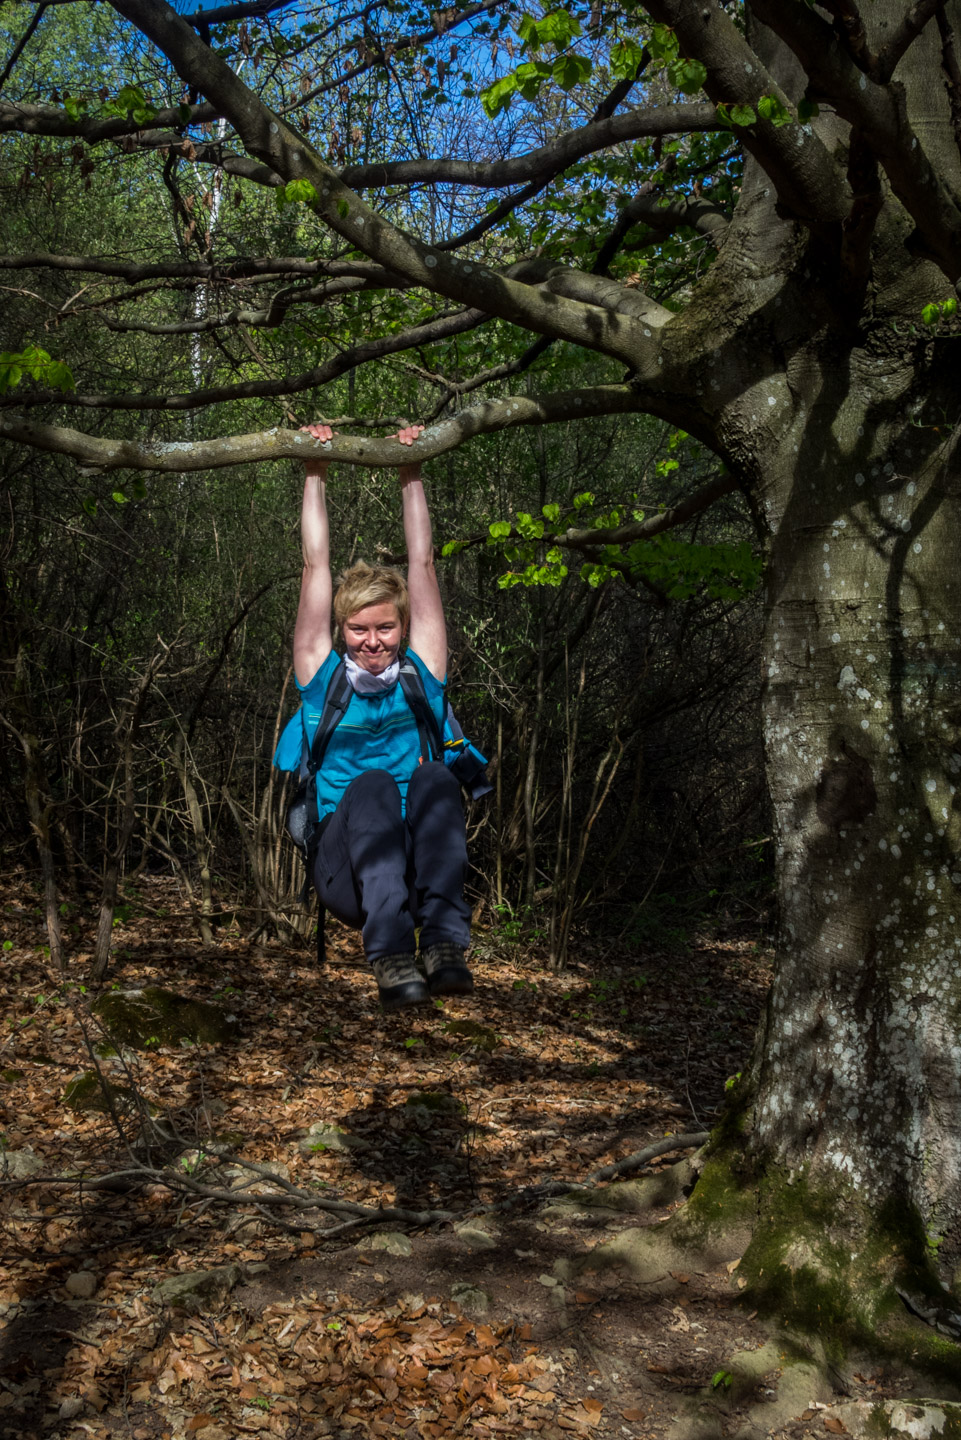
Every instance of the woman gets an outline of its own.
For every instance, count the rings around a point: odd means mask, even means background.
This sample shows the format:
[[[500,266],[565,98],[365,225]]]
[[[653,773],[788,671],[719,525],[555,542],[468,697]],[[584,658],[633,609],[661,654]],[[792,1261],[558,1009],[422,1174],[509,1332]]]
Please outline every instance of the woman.
[[[345,923],[360,929],[385,1010],[417,1005],[437,996],[470,994],[474,983],[464,958],[469,942],[470,912],[463,893],[467,862],[464,815],[458,782],[442,762],[423,760],[417,725],[398,680],[400,650],[409,632],[408,656],[420,674],[428,703],[442,727],[447,661],[446,624],[433,558],[431,525],[419,463],[399,467],[408,567],[407,581],[395,570],[358,563],[348,571],[333,599],[333,616],[344,640],[346,668],[354,694],[328,745],[317,779],[318,810],[323,826],[312,877],[320,902]],[[301,524],[304,566],[294,640],[294,667],[311,737],[339,658],[332,646],[332,595],[325,485],[328,463],[320,459],[307,462]],[[333,438],[329,425],[303,427],[322,443]],[[423,427],[411,426],[392,437],[412,445]],[[424,979],[416,963],[415,927],[419,927]]]

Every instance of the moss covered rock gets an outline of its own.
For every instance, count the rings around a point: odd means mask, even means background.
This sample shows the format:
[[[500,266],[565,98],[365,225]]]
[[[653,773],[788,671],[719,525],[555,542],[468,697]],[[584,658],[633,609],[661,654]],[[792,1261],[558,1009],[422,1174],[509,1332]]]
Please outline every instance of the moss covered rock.
[[[79,1113],[109,1113],[113,1110],[129,1113],[137,1107],[137,1098],[133,1090],[113,1083],[95,1071],[88,1071],[68,1083],[61,1101],[68,1108]]]
[[[445,1032],[464,1041],[470,1046],[489,1053],[493,1052],[501,1043],[500,1039],[492,1029],[470,1019],[459,1019],[448,1021],[445,1026]]]
[[[453,1285],[451,1294],[452,1299],[464,1313],[472,1317],[480,1318],[489,1314],[492,1303],[492,1298],[490,1294],[481,1288],[469,1282],[463,1282]]]
[[[467,1109],[456,1097],[445,1091],[418,1091],[411,1094],[405,1102],[405,1108],[415,1111],[425,1111],[432,1115],[463,1115]]]
[[[887,1400],[855,1402],[834,1407],[831,1414],[855,1440],[903,1440],[957,1440],[961,1435],[961,1405],[935,1400]]]
[[[410,1256],[413,1251],[412,1243],[407,1235],[401,1232],[383,1232],[363,1237],[357,1244],[357,1248],[361,1250],[381,1251],[391,1255],[406,1257]]]
[[[91,1011],[117,1043],[139,1049],[147,1049],[160,1045],[175,1045],[183,1042],[219,1044],[235,1039],[240,1025],[235,1016],[208,1002],[183,997],[160,987],[146,987],[142,989],[109,992],[99,997]]]
[[[322,1154],[326,1152],[363,1152],[371,1147],[366,1140],[352,1134],[329,1122],[316,1122],[310,1126],[306,1136],[298,1142],[298,1147],[303,1155]]]
[[[40,1172],[44,1169],[44,1162],[39,1156],[28,1150],[19,1151],[3,1149],[0,1153],[0,1179],[5,1180],[27,1179]]]
[[[212,1269],[196,1271],[168,1277],[157,1286],[152,1293],[155,1300],[173,1309],[188,1313],[200,1313],[220,1306],[233,1287],[241,1279],[242,1271],[238,1265],[232,1264]]]

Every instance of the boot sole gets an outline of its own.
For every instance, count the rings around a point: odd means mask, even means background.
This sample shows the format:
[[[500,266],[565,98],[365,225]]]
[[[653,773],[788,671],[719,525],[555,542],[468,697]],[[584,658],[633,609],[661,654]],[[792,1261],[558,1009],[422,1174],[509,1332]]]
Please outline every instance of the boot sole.
[[[393,1011],[428,1003],[431,997],[426,985],[422,982],[407,982],[402,985],[379,989],[379,998],[381,1006],[385,1011]]]
[[[431,997],[451,996],[449,997],[472,995],[474,988],[473,978],[467,967],[452,967],[438,971],[427,980]]]

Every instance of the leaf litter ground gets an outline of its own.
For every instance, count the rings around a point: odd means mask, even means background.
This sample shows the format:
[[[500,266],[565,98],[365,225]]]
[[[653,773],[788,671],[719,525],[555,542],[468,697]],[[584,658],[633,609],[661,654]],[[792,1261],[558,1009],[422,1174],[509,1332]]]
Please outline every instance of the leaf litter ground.
[[[222,1006],[241,1021],[235,1042],[110,1053],[83,991],[90,939],[77,924],[68,985],[51,984],[35,896],[24,883],[6,885],[2,966],[7,1009],[0,1062],[3,1107],[5,1268],[0,1286],[0,1434],[219,1440],[247,1434],[288,1437],[599,1436],[662,1437],[684,1396],[710,1384],[733,1351],[759,1350],[764,1338],[738,1304],[737,1278],[728,1267],[637,1284],[621,1271],[590,1275],[587,1252],[621,1230],[665,1218],[674,1201],[641,1216],[544,1200],[537,1187],[573,1183],[665,1136],[711,1128],[727,1079],[745,1064],[769,976],[769,956],[752,941],[698,941],[685,951],[583,945],[564,974],[550,973],[536,950],[490,932],[477,936],[474,998],[411,1014],[384,1016],[354,934],[332,925],[327,967],[319,971],[305,949],[251,945],[234,935],[204,948],[167,882],[155,881],[121,912],[110,982],[125,989],[157,984]],[[293,1209],[257,1205],[255,1176],[207,1157],[219,1145],[325,1201],[452,1215],[434,1224],[366,1224],[328,1241],[315,1223],[345,1224],[343,1214],[309,1212],[312,1229]],[[143,1146],[143,1112],[117,1104],[115,1117],[66,1108],[66,1087],[95,1062],[107,1079],[150,1104],[153,1136],[175,1137],[164,1155]],[[173,1307],[159,1285],[202,1270],[215,1272],[193,1311]],[[155,1172],[162,1164],[218,1193],[248,1187],[237,1201],[174,1192]],[[37,1172],[18,1182],[12,1164],[26,1154]],[[738,1428],[731,1406],[717,1433]],[[116,1176],[109,1189],[90,1188],[103,1175]]]

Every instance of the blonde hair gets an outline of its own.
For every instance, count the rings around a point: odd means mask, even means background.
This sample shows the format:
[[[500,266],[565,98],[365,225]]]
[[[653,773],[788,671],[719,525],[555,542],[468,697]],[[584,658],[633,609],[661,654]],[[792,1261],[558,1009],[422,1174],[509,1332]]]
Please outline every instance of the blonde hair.
[[[333,604],[335,623],[342,629],[345,621],[360,610],[376,604],[389,603],[396,607],[403,631],[407,629],[410,611],[409,595],[406,580],[400,572],[392,568],[372,565],[360,560],[340,576]]]

